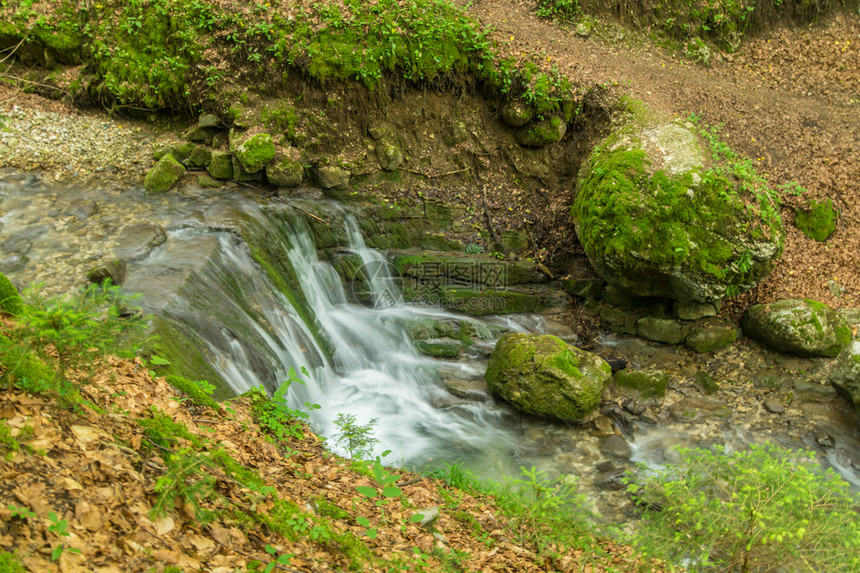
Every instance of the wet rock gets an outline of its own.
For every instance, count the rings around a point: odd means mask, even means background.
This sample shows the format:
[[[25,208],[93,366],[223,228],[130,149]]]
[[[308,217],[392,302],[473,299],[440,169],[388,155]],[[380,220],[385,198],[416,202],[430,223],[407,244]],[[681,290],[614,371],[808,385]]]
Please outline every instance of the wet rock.
[[[88,282],[101,285],[108,279],[115,285],[121,285],[125,282],[127,265],[125,260],[113,260],[88,270],[87,277]]]
[[[211,142],[214,135],[220,131],[218,128],[210,126],[199,126],[199,125],[189,129],[185,136],[188,141],[196,143],[204,143],[208,141]]]
[[[324,189],[342,189],[348,186],[351,174],[349,171],[337,166],[323,166],[316,169],[316,176],[319,186]]]
[[[382,169],[386,171],[394,171],[399,168],[403,161],[403,155],[399,148],[391,142],[379,141],[375,147],[375,153],[379,164]]]
[[[768,397],[770,398],[765,399],[763,403],[765,410],[771,413],[780,414],[785,413],[785,408],[781,401],[772,397]]]
[[[531,148],[540,148],[557,142],[561,140],[567,131],[567,125],[561,118],[555,117],[550,119],[523,126],[516,131],[515,138],[520,145]]]
[[[826,402],[833,399],[837,394],[836,389],[830,385],[809,380],[798,380],[794,382],[794,394],[797,401],[807,403]]]
[[[414,342],[415,348],[423,354],[434,357],[447,358],[458,358],[462,352],[462,344],[459,340],[449,339],[419,340]]]
[[[713,352],[725,349],[735,343],[739,336],[737,327],[729,322],[716,319],[703,319],[694,324],[684,342],[687,347],[699,353]]]
[[[207,189],[211,189],[223,187],[223,183],[216,179],[210,177],[206,175],[198,175],[197,178],[197,184],[202,188]]]
[[[611,369],[613,375],[627,368],[629,363],[625,358],[605,358],[604,360],[610,365]]]
[[[12,254],[0,259],[0,272],[5,273],[12,273],[23,269],[27,264],[29,260],[27,256],[16,254]]]
[[[600,473],[594,480],[595,487],[601,490],[621,491],[627,488],[623,480],[624,480],[627,471],[622,468],[617,469],[613,469]]]
[[[26,255],[32,249],[32,241],[18,234],[16,234],[5,240],[0,246],[5,253],[12,254],[16,254],[20,256]]]
[[[645,317],[640,319],[637,324],[637,334],[644,339],[669,344],[680,344],[685,338],[685,330],[677,320],[652,317]]]
[[[142,223],[128,226],[123,229],[118,238],[114,253],[118,259],[130,260],[134,260],[145,257],[156,247],[166,242],[167,237],[165,231],[161,226]]]
[[[233,163],[232,156],[229,152],[213,151],[209,164],[207,166],[207,171],[213,178],[220,179],[231,179],[233,176]]]
[[[669,407],[669,414],[672,419],[678,422],[689,423],[698,423],[706,421],[710,419],[727,419],[731,416],[731,411],[724,401],[695,396],[682,399]]]
[[[631,414],[635,416],[640,416],[647,411],[647,406],[641,402],[635,400],[631,398],[626,398],[622,403],[622,407]]]
[[[453,377],[444,377],[443,380],[445,387],[451,394],[465,400],[481,402],[489,402],[493,400],[487,383],[481,378],[466,379]]]
[[[825,449],[830,449],[835,447],[835,440],[832,435],[825,431],[821,430],[815,433],[814,437],[816,444]]]
[[[629,312],[613,307],[601,307],[599,312],[602,323],[614,332],[624,334],[637,334],[637,323],[640,317],[637,313]]]
[[[634,370],[626,369],[615,374],[612,378],[613,386],[624,393],[631,392],[637,397],[646,398],[661,398],[665,396],[669,377],[665,371],[653,369]]]
[[[232,180],[239,182],[256,182],[264,180],[264,171],[262,170],[252,173],[248,172],[243,166],[236,156],[232,154],[231,158],[232,166]]]
[[[829,381],[838,394],[850,402],[860,416],[860,341],[853,341],[838,357],[832,367],[829,377]]]
[[[836,357],[848,344],[851,339],[851,332],[844,320],[835,312],[823,303],[811,300],[788,299],[766,304],[752,305],[743,315],[742,326],[746,335],[776,350],[801,356],[817,356]]]
[[[521,127],[531,120],[533,113],[532,109],[525,103],[517,100],[509,102],[502,108],[501,115],[504,122],[510,126],[515,127]]]
[[[197,146],[189,155],[183,163],[186,167],[193,168],[204,168],[208,166],[211,161],[212,155],[212,150],[202,146]]]
[[[601,452],[608,457],[613,458],[627,460],[632,456],[632,450],[626,439],[623,436],[616,434],[601,440],[599,448]]]
[[[489,360],[485,377],[491,389],[520,410],[528,413],[546,416],[566,421],[581,422],[597,408],[611,374],[610,366],[597,356],[570,346],[553,335],[505,334],[498,342]]]
[[[594,435],[601,436],[610,436],[616,433],[613,421],[608,417],[604,415],[597,415],[590,423],[594,429]]]
[[[185,167],[174,158],[173,155],[168,153],[159,159],[144,179],[144,186],[147,191],[154,193],[164,192],[170,189],[185,173]]]
[[[605,285],[605,280],[598,278],[568,278],[561,280],[565,290],[571,296],[579,298],[599,298],[603,293]]]
[[[676,301],[673,306],[673,312],[675,316],[683,320],[694,320],[716,316],[718,309],[715,303],[706,303],[691,301]]]
[[[694,382],[704,394],[709,395],[716,393],[719,389],[719,385],[715,379],[707,372],[703,370],[699,370],[694,377]]]
[[[83,221],[96,214],[99,212],[99,207],[98,202],[90,199],[80,199],[72,202],[65,208],[64,212],[69,215],[76,217],[79,221]]]

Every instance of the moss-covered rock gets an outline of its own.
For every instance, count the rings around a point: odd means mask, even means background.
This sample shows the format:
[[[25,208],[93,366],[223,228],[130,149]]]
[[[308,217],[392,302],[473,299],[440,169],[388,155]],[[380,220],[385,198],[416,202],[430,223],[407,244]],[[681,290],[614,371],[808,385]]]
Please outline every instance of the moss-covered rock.
[[[263,181],[265,173],[261,170],[251,173],[246,170],[235,155],[231,155],[232,169],[232,179],[238,182],[248,182]]]
[[[737,327],[729,322],[716,319],[704,319],[696,322],[691,328],[684,342],[687,347],[699,353],[712,352],[724,349],[733,344],[737,341],[739,334]]]
[[[0,308],[2,311],[12,315],[17,315],[21,310],[21,298],[17,289],[5,275],[0,272]]]
[[[513,127],[521,127],[530,121],[534,113],[532,109],[528,105],[523,102],[518,100],[507,102],[501,111],[501,115],[504,122]]]
[[[212,155],[212,151],[204,146],[196,146],[183,163],[187,168],[206,168],[211,161]]]
[[[676,320],[666,318],[652,317],[644,317],[639,320],[637,324],[637,334],[643,339],[669,344],[679,344],[685,339],[686,332],[683,326]]]
[[[351,173],[347,170],[337,166],[323,166],[316,169],[316,176],[317,182],[322,189],[341,189],[346,188],[349,184]]]
[[[562,280],[563,287],[567,293],[573,297],[580,298],[591,298],[595,299],[600,297],[603,293],[606,284],[604,280],[600,278],[578,278],[570,277]]]
[[[745,334],[777,350],[801,356],[817,356],[836,357],[851,342],[851,332],[844,320],[838,314],[823,303],[811,300],[788,299],[766,304],[759,304],[749,307],[743,316],[742,325]]]
[[[638,296],[654,296],[686,301],[713,302],[730,293],[748,290],[769,273],[783,249],[784,233],[779,213],[762,180],[724,146],[711,147],[708,160],[695,125],[659,120],[640,104],[629,103],[628,119],[595,148],[580,170],[572,215],[579,239],[593,267],[608,282]]]
[[[267,164],[265,169],[266,177],[271,184],[279,187],[292,188],[301,185],[304,179],[304,169],[301,163],[298,150],[292,148],[279,152],[271,162]]]
[[[147,191],[154,193],[164,192],[168,190],[184,175],[186,171],[185,167],[176,160],[172,154],[168,153],[158,160],[154,166],[147,174],[144,179],[144,186]]]
[[[233,161],[232,156],[229,152],[215,151],[212,154],[209,164],[207,166],[207,171],[213,178],[220,179],[231,179],[233,176]]]
[[[259,172],[274,158],[276,152],[274,142],[271,135],[267,133],[258,133],[246,139],[239,145],[235,149],[235,156],[241,164],[244,170],[250,174]]]
[[[377,143],[375,147],[375,153],[379,164],[382,169],[386,171],[394,171],[399,168],[403,161],[403,155],[399,148],[394,143],[383,141]]]
[[[566,133],[567,125],[561,118],[553,117],[554,118],[544,120],[531,124],[522,127],[516,131],[515,136],[518,143],[524,147],[537,148],[543,147],[560,141]]]
[[[855,408],[859,416],[860,414],[860,341],[853,341],[838,357],[833,365],[829,376],[829,380],[831,384],[839,394],[849,401]]]
[[[520,410],[532,414],[555,418],[566,421],[581,422],[596,409],[611,375],[611,367],[598,356],[578,349],[553,336],[514,333],[504,335],[498,342],[489,360],[485,377],[491,389]]]
[[[94,267],[87,272],[87,280],[91,283],[101,285],[104,281],[109,279],[115,285],[122,285],[125,281],[127,269],[127,264],[125,260],[119,259],[114,259]]]
[[[830,198],[827,198],[821,201],[810,201],[805,209],[798,209],[795,213],[795,219],[794,224],[799,229],[807,236],[815,240],[822,242],[826,241],[834,232],[838,221],[838,211],[834,206]]]
[[[392,262],[395,268],[403,277],[434,284],[438,286],[455,286],[473,287],[477,286],[504,287],[530,283],[545,283],[549,278],[532,263],[525,261],[508,262],[487,256],[475,255],[460,255],[442,252],[423,251],[419,253],[409,252],[400,252],[395,255]]]
[[[463,347],[462,343],[458,340],[447,338],[442,339],[419,340],[414,343],[417,350],[423,354],[434,357],[445,358],[457,358],[462,353]]]
[[[653,369],[637,370],[625,369],[615,373],[612,379],[612,383],[618,390],[634,392],[638,398],[644,399],[653,398],[661,398],[665,397],[669,376],[665,371]]]
[[[711,55],[711,50],[700,37],[695,37],[690,39],[685,43],[683,52],[684,57],[706,67],[709,66]]]
[[[194,143],[188,142],[182,144],[176,145],[168,149],[168,150],[178,162],[183,163],[197,147]],[[160,157],[156,159],[162,159]]]
[[[440,291],[440,303],[446,308],[475,316],[483,316],[491,314],[507,314],[539,311],[543,306],[543,300],[540,295],[527,292],[522,292],[510,290],[479,290],[464,288],[445,288]]]

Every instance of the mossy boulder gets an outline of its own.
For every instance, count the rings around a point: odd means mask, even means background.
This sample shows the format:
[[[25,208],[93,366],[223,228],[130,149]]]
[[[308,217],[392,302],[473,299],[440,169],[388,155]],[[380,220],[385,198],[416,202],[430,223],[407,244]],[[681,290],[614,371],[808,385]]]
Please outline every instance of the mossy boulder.
[[[851,342],[851,332],[844,319],[823,303],[811,300],[786,299],[771,303],[754,305],[748,308],[744,315],[741,323],[745,334],[776,350],[805,357],[814,356],[836,357]]]
[[[635,370],[625,369],[615,373],[612,379],[613,385],[624,393],[631,391],[639,398],[643,399],[654,398],[661,398],[665,397],[669,376],[665,371],[654,369]]]
[[[839,394],[849,401],[855,408],[859,416],[860,414],[860,341],[853,341],[838,357],[833,365],[829,376],[829,380],[831,384]]]
[[[232,155],[228,152],[214,151],[211,156],[210,162],[207,166],[207,171],[213,178],[220,179],[231,179],[233,176],[233,162]]]
[[[684,342],[687,347],[699,353],[713,352],[721,350],[730,346],[736,342],[739,337],[738,328],[732,323],[718,319],[704,319],[696,322],[691,328],[689,333]]]
[[[576,198],[571,212],[580,241],[593,267],[609,283],[640,297],[653,296],[685,301],[714,302],[729,294],[748,290],[771,271],[784,246],[784,231],[779,214],[762,181],[712,149],[707,155],[695,125],[653,119],[643,107],[632,106],[631,118],[599,144],[584,163],[578,175]]]
[[[258,172],[264,168],[268,162],[274,158],[276,153],[274,142],[271,135],[267,133],[259,133],[245,139],[235,150],[235,155],[245,171],[250,174]]]
[[[705,42],[699,37],[693,37],[686,42],[683,51],[684,57],[701,65],[706,67],[709,66],[711,58],[711,51]]]
[[[348,186],[351,174],[348,170],[342,168],[337,166],[323,166],[316,169],[316,176],[319,186],[324,189],[342,189]]]
[[[304,179],[304,169],[300,160],[300,155],[298,151],[292,148],[278,153],[274,159],[266,166],[266,177],[271,184],[279,187],[292,188],[301,185]]]
[[[160,159],[156,163],[144,178],[144,186],[147,191],[154,193],[164,192],[168,190],[185,174],[186,170],[184,166],[175,159],[171,153],[167,153]]]
[[[195,148],[183,162],[186,167],[191,168],[206,168],[211,161],[212,157],[212,151],[204,146],[196,146]]]
[[[440,291],[439,302],[446,308],[475,316],[483,316],[493,314],[506,314],[532,312],[536,312],[544,306],[542,297],[538,294],[508,290],[498,290],[492,289],[480,290],[465,288],[445,288]]]
[[[457,358],[462,353],[463,347],[460,341],[448,338],[441,339],[419,340],[414,342],[416,349],[423,354],[434,357],[445,358]]]
[[[485,377],[490,389],[523,412],[574,422],[584,421],[597,407],[611,376],[611,367],[598,356],[578,349],[551,335],[534,335],[513,333],[504,335],[498,342],[489,360]]]
[[[567,125],[561,118],[555,117],[539,121],[522,127],[516,131],[515,138],[520,145],[531,148],[540,148],[560,141],[566,133]]]
[[[5,275],[0,272],[0,309],[8,314],[15,315],[19,314],[21,310],[21,298],[17,289]]]
[[[394,143],[383,141],[377,143],[375,147],[375,153],[379,164],[382,169],[386,171],[394,171],[399,168],[403,161],[403,155],[399,148]]]
[[[810,201],[805,209],[798,209],[795,213],[795,219],[794,224],[799,229],[807,236],[815,240],[822,242],[826,241],[834,232],[838,221],[838,211],[834,206],[830,198],[827,198],[822,201]]]
[[[513,127],[521,127],[530,121],[534,113],[530,106],[521,101],[516,100],[508,102],[502,109],[501,114],[502,118],[505,123]]]
[[[637,322],[637,334],[643,339],[669,344],[678,344],[683,341],[686,335],[686,329],[676,320],[667,318],[653,317],[644,317]]]

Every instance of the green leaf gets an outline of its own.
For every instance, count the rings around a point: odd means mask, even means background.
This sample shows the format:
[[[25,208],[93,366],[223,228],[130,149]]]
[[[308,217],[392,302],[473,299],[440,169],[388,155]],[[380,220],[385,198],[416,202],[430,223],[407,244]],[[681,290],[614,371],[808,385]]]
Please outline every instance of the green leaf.
[[[278,551],[271,545],[266,545],[265,548],[265,550],[268,554],[273,555]]]
[[[378,530],[376,529],[370,529],[366,530],[366,535],[371,539],[375,539],[378,535]]]
[[[383,488],[382,495],[385,497],[394,498],[402,496],[402,492],[399,487],[393,486],[387,486]]]
[[[375,488],[367,486],[357,486],[356,489],[357,492],[369,498],[374,498],[379,494]]]
[[[356,521],[360,526],[364,527],[368,527],[370,526],[370,522],[367,517],[361,516],[356,516]]]
[[[171,363],[170,361],[154,354],[149,360],[150,364],[155,366],[170,365]]]
[[[409,522],[413,523],[417,523],[422,521],[423,520],[425,516],[423,514],[417,513],[415,514],[414,514],[409,518]]]

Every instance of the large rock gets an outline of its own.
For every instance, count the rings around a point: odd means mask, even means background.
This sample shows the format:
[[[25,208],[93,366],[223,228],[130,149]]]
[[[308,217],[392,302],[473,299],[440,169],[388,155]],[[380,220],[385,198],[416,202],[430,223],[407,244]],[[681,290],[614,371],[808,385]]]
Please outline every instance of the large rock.
[[[830,373],[829,380],[831,384],[839,394],[851,402],[860,416],[860,341],[853,341],[838,357],[833,366]]]
[[[489,360],[485,377],[491,389],[520,410],[528,413],[577,422],[582,421],[599,405],[601,397],[611,375],[611,367],[598,356],[578,349],[553,336],[514,333],[504,335],[498,342]]]
[[[161,157],[147,174],[144,179],[144,186],[147,191],[154,193],[164,192],[168,190],[184,175],[186,171],[185,167],[176,160],[170,152]]]
[[[763,189],[755,197],[738,183],[729,165],[711,161],[693,125],[676,122],[662,122],[648,116],[648,111],[630,104],[632,118],[595,148],[580,170],[572,215],[578,236],[593,267],[608,282],[636,296],[657,296],[683,301],[714,302],[725,296],[749,289],[770,272],[783,249],[784,232],[779,213]],[[749,187],[760,182],[747,181]]]
[[[239,145],[235,150],[235,156],[241,164],[242,168],[249,174],[255,173],[263,169],[267,163],[275,157],[275,147],[272,137],[267,133],[259,133],[248,138]]]
[[[752,305],[745,313],[742,320],[742,328],[747,335],[777,350],[801,356],[815,356],[836,357],[848,344],[851,339],[851,332],[844,320],[834,311],[822,303],[811,300],[788,299],[766,304]]]
[[[560,141],[565,134],[567,129],[566,123],[558,117],[539,121],[522,127],[517,130],[515,134],[515,138],[519,144],[525,147],[536,148],[543,147]]]
[[[394,171],[399,168],[403,161],[403,155],[399,148],[394,144],[390,142],[380,141],[375,145],[375,151],[378,162],[381,168],[386,171]]]
[[[317,168],[316,173],[318,185],[324,189],[342,189],[348,186],[351,174],[349,171],[337,166],[325,166]]]
[[[290,188],[299,186],[304,181],[304,170],[300,160],[300,155],[297,150],[291,148],[280,154],[276,155],[273,161],[266,166],[266,177],[271,184],[280,187],[286,187]]]

